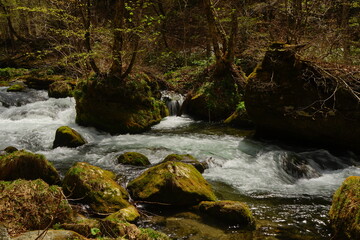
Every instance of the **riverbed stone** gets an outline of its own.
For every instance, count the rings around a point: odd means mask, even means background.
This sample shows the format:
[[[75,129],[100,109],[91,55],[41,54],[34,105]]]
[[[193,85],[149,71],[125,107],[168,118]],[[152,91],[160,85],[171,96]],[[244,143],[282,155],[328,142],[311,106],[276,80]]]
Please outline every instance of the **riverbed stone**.
[[[45,234],[40,238],[42,240],[87,240],[87,238],[73,231],[65,230],[47,230]],[[37,240],[39,236],[39,235],[43,233],[43,231],[36,230],[38,231],[34,231],[26,232],[21,235],[14,238],[11,239],[13,240]]]
[[[126,152],[117,157],[118,163],[127,165],[142,166],[146,166],[151,164],[148,158],[144,155],[140,153],[134,152]]]
[[[162,163],[170,161],[182,162],[193,166],[201,173],[203,173],[205,169],[204,165],[197,160],[196,158],[189,154],[171,154],[167,156],[166,156]]]
[[[7,90],[7,92],[21,92],[25,90],[25,86],[22,84],[16,83],[18,84],[14,84],[10,86]]]
[[[73,95],[72,93],[73,89],[71,85],[67,82],[65,81],[56,81],[49,85],[48,94],[48,96],[51,98],[61,98],[72,97]]]
[[[336,71],[332,71],[318,63],[302,60],[296,54],[296,46],[278,44],[272,46],[266,53],[261,65],[249,76],[245,94],[245,100],[246,110],[256,126],[256,134],[261,137],[278,138],[297,141],[311,145],[320,145],[328,147],[335,147],[360,151],[360,108],[358,96],[354,93],[360,90],[357,80],[359,76],[348,74],[339,67]]]
[[[232,201],[225,200],[221,201],[204,201],[199,204],[198,208],[200,213],[206,216],[209,216],[218,221],[223,223],[241,228],[255,229],[255,220],[249,207],[245,203],[237,201]]]
[[[336,191],[333,197],[332,203],[329,214],[331,226],[333,231],[333,239],[340,240],[345,240],[360,239],[360,176],[351,176],[346,179],[342,184],[340,188]]]
[[[209,184],[197,170],[191,165],[180,162],[169,161],[150,168],[138,177],[129,183],[127,187],[131,195],[134,200],[173,205],[187,206],[191,205],[195,205],[202,201],[213,201],[217,199]]]
[[[76,148],[77,147],[86,144],[86,141],[78,132],[71,128],[67,126],[64,126],[60,127],[56,130],[55,139],[53,143],[53,148],[62,147]]]
[[[120,221],[130,222],[134,222],[139,219],[140,215],[138,211],[134,206],[131,205],[127,207],[122,209],[121,209],[105,218],[107,220],[119,222]]]
[[[77,199],[81,202],[89,204],[90,208],[96,213],[112,213],[126,207],[130,206],[128,193],[124,188],[115,181],[116,175],[111,172],[89,164],[84,162],[78,162],[71,167],[66,174],[62,185],[65,193],[71,197]]]
[[[60,182],[60,177],[58,172],[48,160],[43,155],[39,154],[35,154],[24,150],[20,150],[0,157],[0,180],[10,181],[22,178],[20,179],[34,180],[39,178],[43,180],[49,184],[56,184]]]
[[[50,186],[41,179],[30,181],[21,179],[10,182],[6,181],[0,181],[0,190],[1,194],[0,201],[0,221],[8,230],[10,235],[12,235],[31,230],[45,229],[51,223],[62,223],[72,221],[73,212],[71,207],[65,198],[61,188],[55,185]]]

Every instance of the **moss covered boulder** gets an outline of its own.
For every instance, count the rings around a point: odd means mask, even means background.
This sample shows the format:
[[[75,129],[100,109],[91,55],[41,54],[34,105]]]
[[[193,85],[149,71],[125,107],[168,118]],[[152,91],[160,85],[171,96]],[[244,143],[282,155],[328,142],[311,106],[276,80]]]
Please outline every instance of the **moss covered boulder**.
[[[39,239],[44,240],[87,240],[87,238],[75,232],[67,230],[48,230],[42,235],[40,239],[39,236],[42,232],[43,231],[32,231],[24,233],[21,235],[11,239],[16,240],[35,240]]]
[[[48,92],[48,96],[52,98],[62,98],[71,97],[73,96],[72,91],[73,91],[73,87],[68,82],[64,81],[58,81],[51,83],[49,86]]]
[[[0,221],[8,230],[10,235],[12,235],[31,230],[45,229],[49,224],[62,223],[67,222],[72,220],[72,210],[65,197],[60,187],[56,186],[50,186],[41,179],[31,181],[23,180],[17,180],[12,182],[0,181],[0,191],[1,195],[0,200]]]
[[[66,174],[62,185],[65,193],[69,195],[72,198],[79,199],[81,202],[89,204],[92,210],[97,213],[112,213],[129,206],[127,191],[115,181],[115,174],[84,162],[78,162],[71,167]]]
[[[262,63],[249,77],[245,93],[245,100],[246,110],[256,126],[257,135],[264,137],[289,139],[312,145],[315,144],[348,149],[359,151],[360,147],[360,113],[359,96],[356,92],[360,90],[358,83],[360,79],[360,72],[354,72],[350,69],[332,68],[320,63],[301,60],[296,54],[297,46],[291,46],[284,44],[274,44],[266,53]]]
[[[7,90],[7,92],[21,92],[25,90],[25,86],[22,84],[14,84],[10,86]]]
[[[213,218],[222,223],[229,225],[234,225],[240,228],[246,228],[255,229],[255,220],[249,207],[244,203],[236,201],[215,201],[217,202],[209,201],[205,201],[200,203],[198,207],[199,211],[202,215],[209,216]]]
[[[162,118],[166,116],[168,112],[164,103],[157,98],[159,90],[156,80],[145,74],[136,74],[123,80],[116,80],[116,84],[108,79],[105,80],[97,79],[79,84],[75,92],[76,106],[76,122],[81,125],[88,126],[92,126],[112,134],[125,133],[139,133],[148,130],[151,126],[160,122]]]
[[[56,169],[52,165],[43,155],[33,153],[21,150],[0,157],[0,180],[10,181],[12,180],[21,179],[34,180],[39,178],[43,180],[49,184],[56,184],[60,182],[60,178],[58,173]]]
[[[343,182],[341,187],[334,194],[332,203],[331,208],[329,213],[331,226],[333,230],[333,239],[343,240],[348,239],[360,239],[360,176],[350,176]]]
[[[180,162],[169,161],[150,168],[138,177],[129,183],[127,187],[133,199],[142,201],[175,205],[195,205],[202,201],[212,201],[216,200],[215,195],[210,186],[200,173],[191,165]]]
[[[127,165],[142,166],[146,166],[151,164],[148,158],[144,155],[140,153],[134,152],[126,152],[122,154],[117,158],[118,163]]]
[[[131,205],[118,211],[114,213],[113,213],[107,217],[106,216],[106,220],[107,220],[118,222],[122,222],[120,221],[127,222],[134,222],[139,219],[140,215],[138,211],[135,207]]]
[[[196,158],[189,154],[182,154],[184,155],[176,154],[169,154],[162,162],[162,163],[170,161],[174,161],[181,162],[192,165],[201,173],[203,173],[205,169],[204,165],[197,160]]]
[[[63,126],[61,127],[60,127],[56,130],[55,139],[53,143],[53,148],[62,147],[68,147],[73,148],[84,145],[86,142],[85,140],[78,132],[71,128],[67,126]]]

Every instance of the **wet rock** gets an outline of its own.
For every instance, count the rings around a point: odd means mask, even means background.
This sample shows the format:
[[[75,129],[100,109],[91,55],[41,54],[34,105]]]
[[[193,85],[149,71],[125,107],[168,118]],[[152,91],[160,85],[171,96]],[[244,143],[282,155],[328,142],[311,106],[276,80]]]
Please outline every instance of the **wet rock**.
[[[61,98],[72,97],[73,95],[72,93],[73,89],[71,85],[67,82],[63,81],[58,81],[51,83],[49,86],[48,92],[48,96],[52,98]]]
[[[255,229],[255,220],[249,207],[244,203],[236,201],[215,201],[217,202],[209,201],[204,201],[199,204],[198,208],[200,213],[206,216],[209,216],[216,220],[216,221],[241,228]]]
[[[180,162],[169,161],[150,168],[138,177],[129,183],[127,187],[133,199],[142,201],[174,205],[195,205],[202,201],[212,201],[216,200],[215,195],[210,186],[198,171],[191,165]]]
[[[61,147],[65,147],[76,148],[76,147],[84,145],[86,142],[84,139],[78,132],[71,128],[67,126],[62,126],[56,130],[55,139],[53,143],[53,148]]]
[[[40,239],[45,240],[66,240],[70,239],[83,240],[88,240],[85,237],[75,232],[67,230],[47,230]],[[11,239],[14,240],[35,240],[39,239],[39,235],[43,233],[43,231],[30,231],[32,232],[27,232],[17,237]]]
[[[140,153],[134,152],[126,152],[122,154],[117,158],[118,162],[118,163],[127,165],[142,166],[146,166],[151,164],[148,158],[144,155]]]
[[[74,222],[61,224],[60,227],[62,229],[73,231],[79,234],[88,238],[92,238],[99,237],[102,235],[101,231],[99,230],[101,225],[100,221],[96,219],[90,219],[80,215],[78,215],[74,220]]]
[[[0,157],[0,180],[10,181],[22,178],[20,179],[34,180],[39,178],[43,180],[49,184],[56,184],[60,182],[60,178],[58,172],[44,156],[39,154],[36,154],[22,150],[8,154],[4,156]]]
[[[83,162],[78,162],[71,167],[66,174],[62,185],[65,193],[70,196],[70,198],[78,199],[78,201],[89,204],[90,208],[96,213],[112,213],[129,206],[127,191],[115,181],[115,173],[110,172]]]
[[[7,153],[12,153],[18,151],[18,149],[17,148],[12,146],[9,146],[7,147],[3,150]]]
[[[160,163],[162,163],[170,161],[182,162],[193,166],[201,173],[203,173],[205,169],[204,165],[197,160],[196,158],[189,154],[179,155],[181,154],[170,154]]]
[[[0,203],[0,221],[8,230],[11,235],[17,234],[25,231],[43,229],[49,226],[50,223],[62,223],[72,221],[73,212],[60,187],[54,185],[50,186],[42,180],[38,179],[33,181],[22,180],[18,180],[11,182],[0,181],[0,190],[1,194]]]
[[[257,135],[261,136],[276,137],[290,140],[301,141],[302,143],[328,145],[358,151],[360,147],[360,107],[358,97],[353,91],[359,91],[356,81],[356,76],[345,72],[341,74],[341,69],[331,72],[315,63],[304,61],[296,57],[296,48],[284,44],[275,46],[267,51],[262,63],[249,77],[245,93],[245,103],[248,114],[255,124],[257,129]],[[349,80],[350,74],[354,78]]]
[[[7,90],[7,92],[21,92],[25,90],[25,86],[22,84],[14,84],[10,86]]]
[[[238,106],[234,112],[226,119],[224,121],[225,124],[228,124],[232,126],[238,127],[253,128],[254,126],[254,125],[247,112],[244,105],[244,102],[240,102]]]
[[[329,214],[331,226],[333,231],[333,235],[332,239],[343,240],[360,239],[360,222],[359,218],[360,214],[360,176],[351,176],[346,179],[342,184],[340,188],[336,191],[333,197],[332,203]]]

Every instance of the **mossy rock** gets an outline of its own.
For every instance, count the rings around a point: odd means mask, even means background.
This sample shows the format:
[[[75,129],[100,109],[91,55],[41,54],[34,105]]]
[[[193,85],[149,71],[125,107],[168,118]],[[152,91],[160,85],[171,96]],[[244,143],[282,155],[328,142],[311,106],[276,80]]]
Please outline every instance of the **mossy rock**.
[[[124,208],[112,214],[105,218],[107,220],[113,221],[116,222],[134,222],[139,219],[140,215],[138,211],[135,207],[131,205],[131,206]]]
[[[25,86],[22,84],[14,84],[10,86],[7,90],[7,92],[21,92],[25,90]]]
[[[129,206],[127,191],[115,181],[115,174],[84,162],[78,162],[71,167],[66,174],[62,185],[65,192],[67,194],[72,198],[79,199],[81,202],[89,204],[92,210],[97,213],[112,213]]]
[[[92,126],[112,134],[127,133],[140,133],[149,130],[154,125],[158,123],[166,116],[167,112],[165,104],[156,97],[159,90],[155,81],[145,74],[136,74],[121,81],[117,79],[117,83],[113,83],[108,79],[103,80],[98,79],[78,84],[74,94],[76,101],[76,122],[81,125],[86,126]]]
[[[76,148],[76,147],[84,145],[86,142],[84,139],[78,132],[71,128],[67,126],[63,126],[61,127],[60,127],[56,130],[55,139],[53,143],[53,148],[62,147]]]
[[[150,168],[147,170],[137,178],[130,182],[127,187],[133,199],[143,201],[149,202],[184,206],[195,205],[202,201],[212,201],[216,200],[216,197],[210,186],[200,173],[191,165],[180,162],[169,161]]]
[[[124,222],[115,222],[107,220],[103,220],[102,222],[101,220],[101,229],[100,227],[101,232],[106,233],[106,236],[118,239],[119,237],[124,238],[128,240],[170,240],[170,238],[166,235],[165,234],[149,228],[143,229],[137,227],[136,225]]]
[[[0,201],[0,221],[8,230],[10,235],[12,235],[31,230],[45,229],[51,223],[60,223],[69,222],[72,220],[73,212],[60,187],[56,186],[50,186],[41,179],[38,179],[33,181],[22,180],[18,180],[11,182],[0,181],[0,190],[1,194]]]
[[[61,229],[70,230],[88,238],[94,238],[102,236],[102,234],[100,230],[100,221],[96,219],[90,219],[85,217],[81,215],[78,215],[74,220],[74,222],[61,224],[61,225],[56,224],[56,227]]]
[[[18,149],[17,148],[12,146],[9,146],[7,147],[3,150],[7,153],[12,153],[18,151]]]
[[[43,180],[49,184],[56,184],[60,182],[60,178],[58,172],[44,156],[39,154],[36,154],[22,150],[20,151],[16,151],[7,155],[0,157],[0,180],[10,181],[22,178],[20,179],[34,180],[39,178]]]
[[[189,154],[182,154],[184,155],[176,154],[169,154],[162,162],[162,163],[170,161],[182,162],[193,166],[201,173],[203,173],[205,169],[204,165],[197,160],[196,158]]]
[[[206,216],[209,216],[223,223],[230,225],[234,225],[237,227],[242,228],[255,229],[255,220],[249,207],[244,203],[236,201],[215,201],[217,202],[209,201],[204,201],[199,204],[198,208],[200,213]]]
[[[333,230],[333,239],[343,240],[346,239],[360,239],[360,176],[350,176],[343,182],[341,187],[335,192],[329,214],[331,226]]]
[[[134,152],[126,152],[122,154],[117,158],[118,162],[118,163],[127,165],[142,166],[146,166],[151,164],[148,158],[144,155],[140,153]]]
[[[73,231],[65,230],[47,230],[45,234],[39,239],[44,240],[87,240],[87,238]],[[30,231],[32,232],[27,232],[21,235],[11,239],[15,240],[36,240],[42,232],[43,231]]]
[[[243,101],[239,103],[236,109],[224,122],[226,124],[228,124],[232,126],[238,127],[253,128],[254,126],[254,125],[247,112],[245,106],[244,102]]]
[[[48,92],[48,96],[51,98],[61,98],[72,97],[73,95],[72,93],[73,89],[71,85],[68,82],[64,81],[58,81],[51,83],[49,86]]]

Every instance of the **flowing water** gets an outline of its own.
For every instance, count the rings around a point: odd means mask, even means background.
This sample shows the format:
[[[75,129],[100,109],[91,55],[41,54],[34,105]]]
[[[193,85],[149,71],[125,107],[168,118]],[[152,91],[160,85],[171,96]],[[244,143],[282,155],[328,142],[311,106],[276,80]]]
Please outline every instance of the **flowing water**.
[[[11,146],[43,154],[48,158],[63,175],[74,162],[83,161],[114,171],[127,181],[137,176],[144,169],[116,164],[116,156],[126,151],[136,151],[146,155],[153,164],[157,163],[170,153],[191,154],[210,166],[203,175],[212,185],[219,199],[239,200],[248,203],[258,221],[258,229],[248,239],[329,239],[328,220],[327,216],[332,195],[346,177],[360,174],[358,157],[350,152],[333,155],[328,150],[288,146],[281,143],[274,143],[254,140],[245,137],[246,131],[195,121],[186,117],[168,117],[145,134],[112,136],[94,129],[78,126],[75,122],[75,102],[73,98],[59,99],[49,99],[45,91],[32,91],[20,94],[7,93],[5,88],[0,88],[0,149]],[[82,134],[89,143],[76,149],[62,148],[51,149],[56,129],[64,125],[70,126]],[[185,236],[173,235],[182,239],[240,239],[233,236],[228,238],[216,237],[196,238],[191,235]],[[237,230],[227,229],[216,234],[233,234]]]

